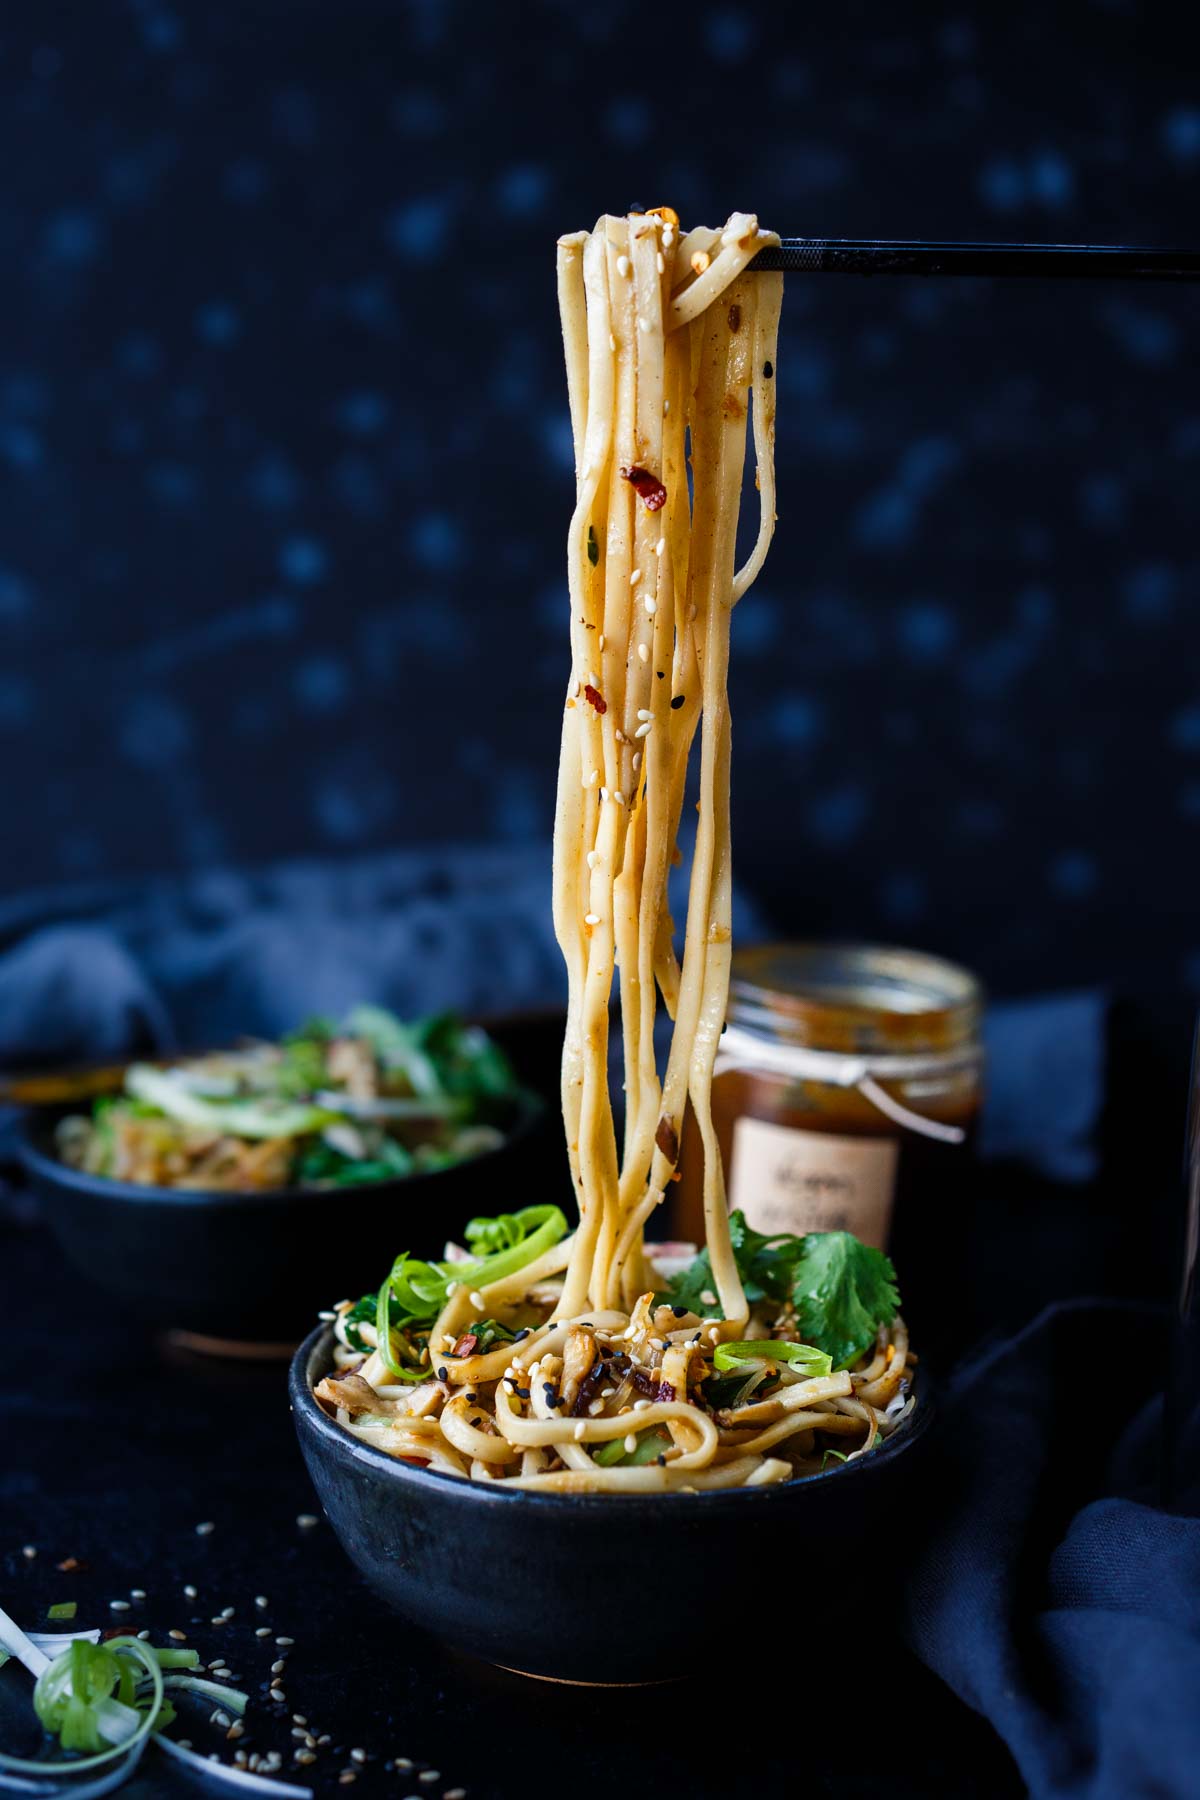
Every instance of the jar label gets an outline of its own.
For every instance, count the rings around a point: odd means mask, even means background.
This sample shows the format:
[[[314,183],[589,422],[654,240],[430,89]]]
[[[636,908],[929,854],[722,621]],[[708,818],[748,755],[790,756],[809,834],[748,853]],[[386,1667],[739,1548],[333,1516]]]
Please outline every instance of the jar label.
[[[848,1230],[872,1247],[884,1248],[890,1227],[899,1147],[897,1138],[844,1136],[793,1128],[743,1116],[734,1125],[729,1182],[730,1210],[740,1209],[751,1226],[764,1233]]]

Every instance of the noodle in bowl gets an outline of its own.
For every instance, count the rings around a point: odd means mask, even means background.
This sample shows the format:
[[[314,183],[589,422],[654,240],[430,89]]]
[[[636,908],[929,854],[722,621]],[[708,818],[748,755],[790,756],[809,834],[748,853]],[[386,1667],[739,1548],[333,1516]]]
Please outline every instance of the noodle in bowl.
[[[889,1593],[876,1556],[864,1554],[864,1544],[902,1544],[915,1523],[933,1409],[923,1375],[915,1376],[916,1408],[880,1449],[811,1478],[741,1490],[700,1491],[693,1497],[630,1493],[618,1503],[606,1495],[455,1478],[408,1464],[346,1431],[324,1413],[312,1393],[333,1367],[333,1332],[326,1326],[313,1333],[293,1359],[291,1399],[300,1445],[321,1504],[344,1550],[376,1594],[406,1619],[459,1651],[520,1672],[563,1681],[616,1686],[695,1677],[694,1645],[743,1640],[750,1606],[789,1630],[788,1619],[818,1620],[830,1641],[840,1619],[859,1631],[858,1593],[869,1590],[870,1616],[881,1633],[888,1629]]]

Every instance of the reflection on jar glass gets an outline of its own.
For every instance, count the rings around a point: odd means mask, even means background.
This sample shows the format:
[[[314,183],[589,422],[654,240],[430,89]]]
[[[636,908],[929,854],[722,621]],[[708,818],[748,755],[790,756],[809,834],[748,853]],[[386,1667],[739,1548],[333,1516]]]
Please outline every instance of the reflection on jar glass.
[[[965,1294],[962,1265],[968,1235],[969,1155],[982,1095],[981,988],[971,973],[932,955],[874,946],[798,944],[754,947],[734,956],[728,1014],[713,1086],[713,1117],[725,1166],[729,1205],[767,1233],[846,1230],[893,1254],[909,1327],[945,1349],[957,1336]],[[699,1132],[687,1116],[669,1227],[673,1236],[703,1241]]]

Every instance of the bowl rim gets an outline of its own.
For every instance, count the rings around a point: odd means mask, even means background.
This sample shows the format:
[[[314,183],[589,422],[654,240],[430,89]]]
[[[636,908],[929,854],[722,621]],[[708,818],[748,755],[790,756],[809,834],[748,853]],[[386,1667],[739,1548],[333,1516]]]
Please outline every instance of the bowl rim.
[[[316,1200],[325,1203],[348,1189],[335,1186],[300,1186],[239,1190],[167,1187],[155,1184],[127,1182],[73,1168],[39,1144],[36,1138],[49,1121],[69,1114],[70,1102],[52,1107],[26,1107],[15,1120],[15,1152],[25,1174],[46,1184],[91,1196],[143,1205],[237,1207],[250,1203],[286,1206]],[[520,1084],[515,1092],[516,1114],[501,1143],[446,1167],[422,1170],[354,1185],[352,1191],[358,1195],[408,1191],[411,1187],[468,1169],[480,1170],[522,1143],[549,1111],[547,1103],[537,1092]]]
[[[694,1493],[634,1495],[542,1493],[485,1482],[476,1482],[414,1466],[352,1436],[326,1414],[312,1394],[310,1372],[319,1355],[328,1354],[334,1326],[322,1321],[299,1345],[289,1365],[288,1396],[299,1436],[305,1426],[340,1460],[435,1497],[439,1491],[448,1499],[455,1496],[480,1505],[522,1505],[568,1513],[610,1513],[615,1503],[624,1517],[631,1512],[659,1513],[665,1504],[702,1508],[708,1513],[753,1505],[794,1504],[818,1482],[824,1490],[830,1482],[860,1480],[865,1473],[894,1465],[925,1437],[937,1413],[928,1373],[918,1367],[914,1383],[921,1400],[909,1424],[869,1456],[838,1464],[831,1470],[750,1489],[719,1489]]]

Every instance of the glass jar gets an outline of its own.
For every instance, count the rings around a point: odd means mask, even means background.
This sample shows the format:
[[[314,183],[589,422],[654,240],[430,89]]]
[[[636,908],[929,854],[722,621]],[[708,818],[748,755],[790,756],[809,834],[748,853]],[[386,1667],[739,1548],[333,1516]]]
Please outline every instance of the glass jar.
[[[969,1225],[969,1156],[982,1097],[982,989],[971,973],[936,956],[908,950],[853,944],[785,944],[753,947],[734,956],[728,1011],[713,1083],[714,1121],[724,1162],[730,1209],[740,1209],[753,1227],[766,1233],[849,1230],[869,1244],[888,1249],[897,1265],[906,1318],[915,1331],[923,1321],[942,1342],[954,1338],[966,1290],[962,1275]],[[671,1230],[679,1238],[703,1240],[700,1138],[689,1114],[684,1133]]]

